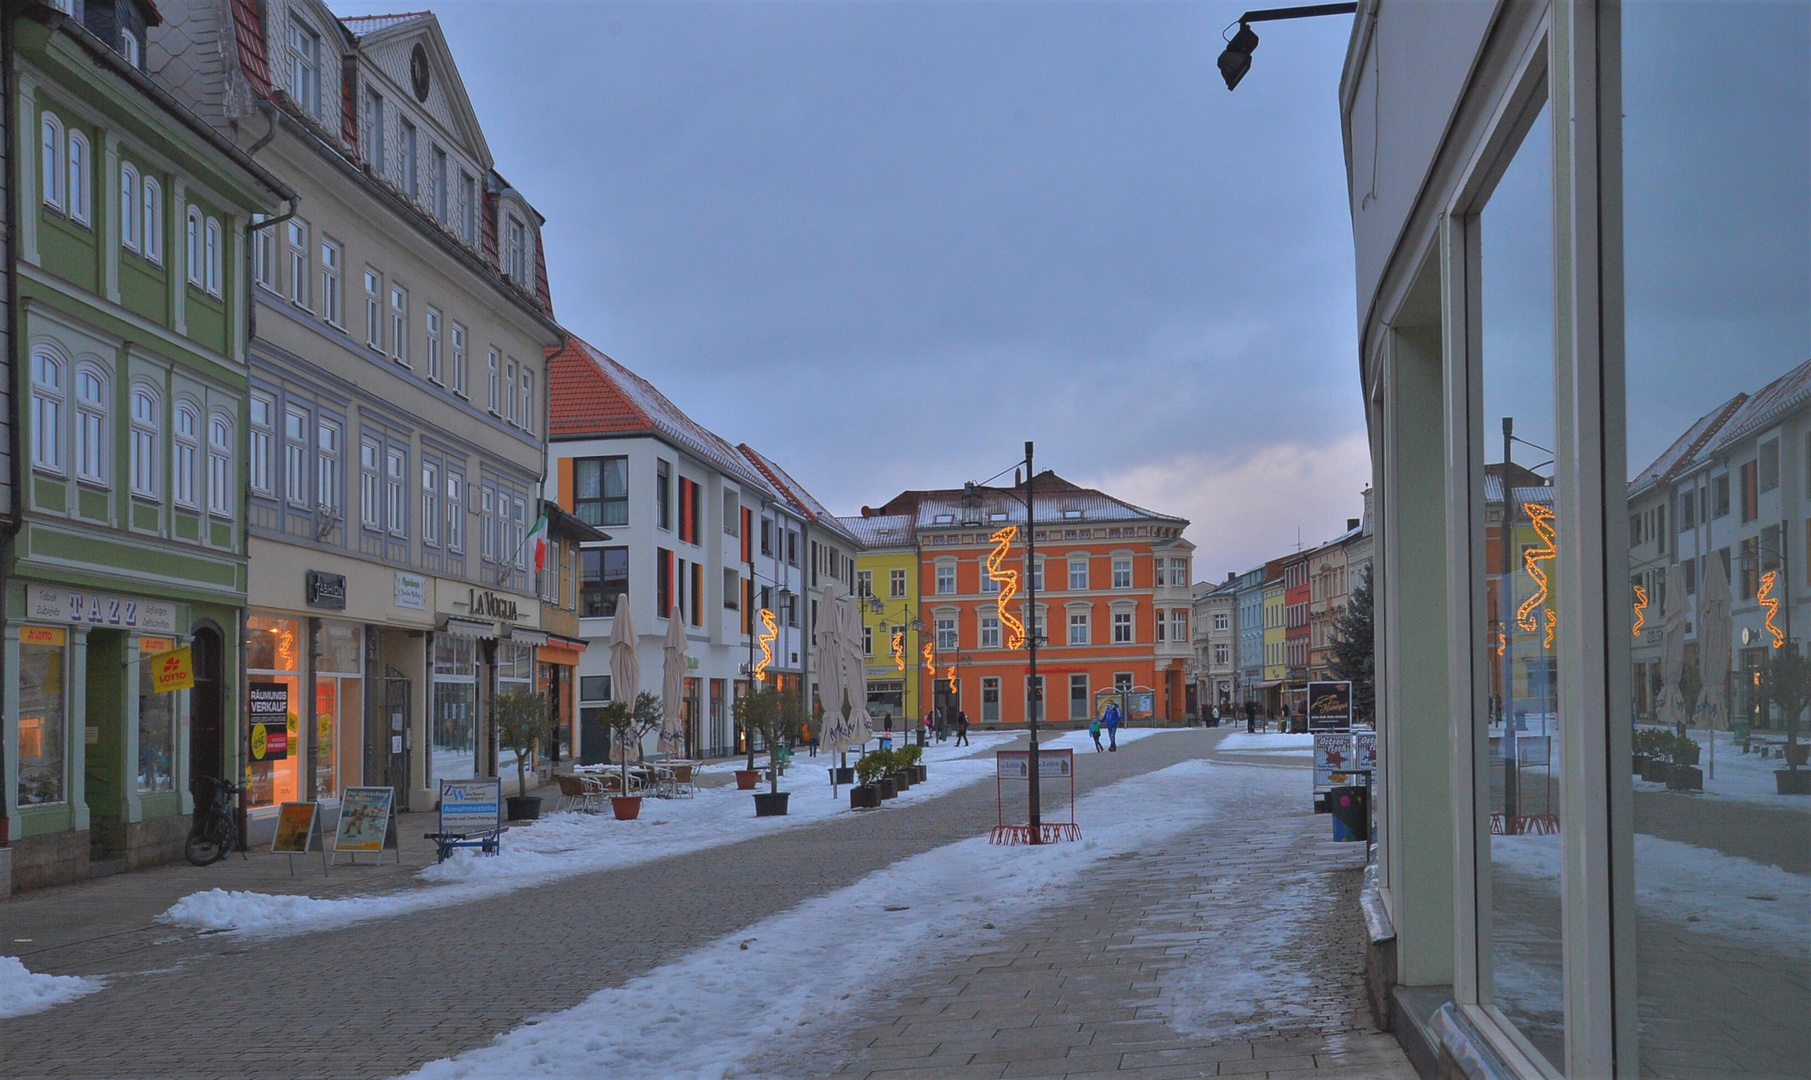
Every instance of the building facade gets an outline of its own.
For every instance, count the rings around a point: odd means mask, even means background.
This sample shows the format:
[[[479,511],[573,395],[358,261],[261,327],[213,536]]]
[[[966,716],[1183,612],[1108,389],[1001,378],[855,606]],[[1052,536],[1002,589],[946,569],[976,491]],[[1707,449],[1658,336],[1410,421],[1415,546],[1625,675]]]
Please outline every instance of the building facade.
[[[1311,551],[1308,566],[1310,589],[1308,615],[1309,629],[1308,678],[1318,680],[1330,678],[1328,667],[1336,620],[1345,613],[1350,587],[1347,551],[1350,543],[1360,530],[1360,519],[1348,519],[1347,532]]]
[[[1200,583],[1195,586],[1196,598],[1194,606],[1195,640],[1194,676],[1199,714],[1208,715],[1214,707],[1220,707],[1223,716],[1228,715],[1236,704],[1242,703],[1241,686],[1239,611],[1239,576],[1229,572],[1225,581],[1218,584]]]
[[[864,654],[867,658],[868,710],[884,731],[888,715],[899,719],[921,718],[926,712],[927,689],[936,675],[926,670],[921,657],[924,626],[920,613],[921,556],[912,514],[880,515],[864,507],[864,515],[841,518],[843,524],[863,545],[857,559],[856,597],[863,599]],[[959,686],[963,673],[956,669],[953,680]]]
[[[1262,607],[1264,664],[1259,688],[1265,697],[1260,703],[1269,714],[1279,711],[1284,701],[1284,686],[1288,671],[1286,647],[1286,587],[1281,559],[1267,562],[1264,569],[1265,579],[1262,586]]]
[[[269,212],[294,193],[239,150],[185,113],[139,68],[147,25],[159,19],[151,4],[91,8],[87,26],[48,7],[7,8],[19,122],[34,135],[16,147],[7,184],[18,196],[15,388],[24,408],[12,433],[25,484],[5,562],[4,800],[17,887],[30,888],[180,857],[195,798],[191,781],[234,776],[240,749],[231,720],[242,701],[240,637],[248,585],[243,480],[247,354],[243,239],[253,214]],[[194,689],[155,693],[149,659],[181,646],[191,648],[197,676]]]
[[[1239,575],[1236,581],[1236,617],[1239,675],[1238,699],[1242,707],[1246,702],[1261,706],[1259,686],[1264,680],[1265,656],[1264,567],[1260,566]]]
[[[579,663],[589,644],[581,637],[580,604],[581,563],[586,545],[597,546],[607,543],[611,537],[563,510],[557,503],[542,501],[542,511],[545,517],[544,547],[528,552],[536,567],[537,590],[541,605],[539,629],[546,639],[538,643],[536,651],[536,689],[546,698],[555,731],[545,754],[554,765],[565,756],[575,756],[578,734],[577,700]]]
[[[1374,1005],[1425,1075],[1604,1077],[1803,1074],[1811,990],[1800,977],[1811,939],[1804,919],[1776,920],[1777,897],[1804,895],[1804,824],[1811,783],[1778,711],[1808,627],[1800,605],[1811,540],[1806,510],[1811,461],[1803,404],[1811,346],[1811,214],[1811,12],[1801,5],[1720,4],[1713,20],[1674,5],[1541,2],[1359,6],[1341,88],[1356,265],[1361,374],[1374,462],[1379,760],[1375,865],[1364,893]],[[1781,883],[1778,893],[1747,886],[1755,873]]]

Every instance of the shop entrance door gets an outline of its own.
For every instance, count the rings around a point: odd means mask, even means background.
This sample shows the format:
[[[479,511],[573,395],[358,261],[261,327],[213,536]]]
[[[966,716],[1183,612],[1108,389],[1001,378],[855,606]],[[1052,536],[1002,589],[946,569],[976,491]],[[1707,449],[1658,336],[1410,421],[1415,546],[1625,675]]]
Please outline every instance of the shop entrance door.
[[[411,688],[410,680],[393,666],[386,665],[386,674],[382,682],[382,715],[384,719],[379,737],[384,741],[384,783],[394,789],[393,802],[399,812],[409,811],[411,733],[408,723]]]
[[[125,855],[125,731],[126,679],[129,673],[136,690],[136,664],[128,672],[124,650],[126,635],[121,631],[93,629],[87,636],[87,672],[72,672],[73,677],[85,679],[86,708],[79,736],[84,739],[85,799],[91,814],[90,830],[91,858],[99,860]]]
[[[224,730],[223,686],[221,669],[222,641],[219,631],[211,626],[202,626],[195,629],[191,643],[195,683],[190,695],[190,731],[188,753],[190,790],[194,791],[198,807],[213,794],[213,783],[205,784],[206,791],[196,791],[195,780],[204,777],[212,779],[224,778],[223,736]]]

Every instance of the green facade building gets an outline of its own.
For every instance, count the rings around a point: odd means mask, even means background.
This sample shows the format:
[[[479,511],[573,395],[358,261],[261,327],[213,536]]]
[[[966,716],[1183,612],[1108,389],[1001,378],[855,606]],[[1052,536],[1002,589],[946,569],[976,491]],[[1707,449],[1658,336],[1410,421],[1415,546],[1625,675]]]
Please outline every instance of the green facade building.
[[[28,888],[179,858],[195,799],[212,793],[202,778],[238,775],[243,626],[247,580],[244,480],[247,465],[246,246],[254,214],[269,214],[292,195],[246,155],[195,118],[141,72],[146,24],[158,21],[155,7],[132,0],[89,0],[79,22],[49,6],[8,7],[14,84],[7,100],[15,301],[11,314],[11,389],[19,401],[11,441],[19,488],[4,554],[4,810],[12,840],[14,887]],[[196,675],[193,689],[153,694],[147,656],[191,646]]]

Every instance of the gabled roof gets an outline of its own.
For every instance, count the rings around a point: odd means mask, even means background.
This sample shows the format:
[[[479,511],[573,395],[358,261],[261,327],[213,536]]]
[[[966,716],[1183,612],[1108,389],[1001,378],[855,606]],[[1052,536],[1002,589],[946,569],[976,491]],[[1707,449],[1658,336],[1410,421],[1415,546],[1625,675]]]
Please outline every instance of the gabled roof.
[[[837,519],[867,550],[907,547],[915,545],[916,537],[912,515],[899,515],[842,516]]]
[[[1748,399],[1746,393],[1737,395],[1698,419],[1644,470],[1631,480],[1628,486],[1628,495],[1633,498],[1655,484],[1669,483],[1682,471],[1687,468],[1738,412]]]
[[[745,488],[773,498],[782,497],[738,450],[684,413],[651,384],[576,335],[569,335],[567,346],[549,353],[547,376],[550,390],[549,435],[550,440],[648,435],[662,439],[733,478]]]
[[[432,13],[426,10],[417,12],[412,12],[350,16],[341,16],[341,21],[355,37],[361,37],[404,23],[427,17]]]
[[[833,531],[852,543],[859,543],[858,538],[841,524],[840,520],[776,463],[744,443],[737,446],[738,451],[759,470],[772,486],[798,510],[807,520]]]
[[[1088,524],[1145,520],[1186,527],[1188,520],[1146,509],[1093,489],[1080,487],[1047,470],[1036,475],[1033,493],[1037,524]],[[874,512],[885,515],[906,514],[913,517],[916,528],[959,528],[964,514],[964,489],[903,491]],[[1022,485],[1015,487],[977,487],[981,497],[980,518],[985,527],[1026,522]]]
[[[1807,360],[1774,380],[1748,398],[1729,420],[1710,449],[1715,450],[1768,427],[1778,418],[1803,404],[1811,395],[1811,360]]]

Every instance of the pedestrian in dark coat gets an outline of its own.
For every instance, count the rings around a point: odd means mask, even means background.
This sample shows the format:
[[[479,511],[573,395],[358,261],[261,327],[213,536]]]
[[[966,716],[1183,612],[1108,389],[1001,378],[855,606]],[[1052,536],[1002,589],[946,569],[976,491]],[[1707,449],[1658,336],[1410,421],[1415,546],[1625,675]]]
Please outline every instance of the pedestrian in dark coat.
[[[1121,714],[1117,703],[1110,703],[1103,717],[1103,723],[1108,733],[1109,743],[1108,750],[1116,753],[1116,734],[1121,722]]]
[[[965,711],[958,711],[957,718],[957,737],[955,745],[961,746],[970,745],[968,734],[970,721]]]

